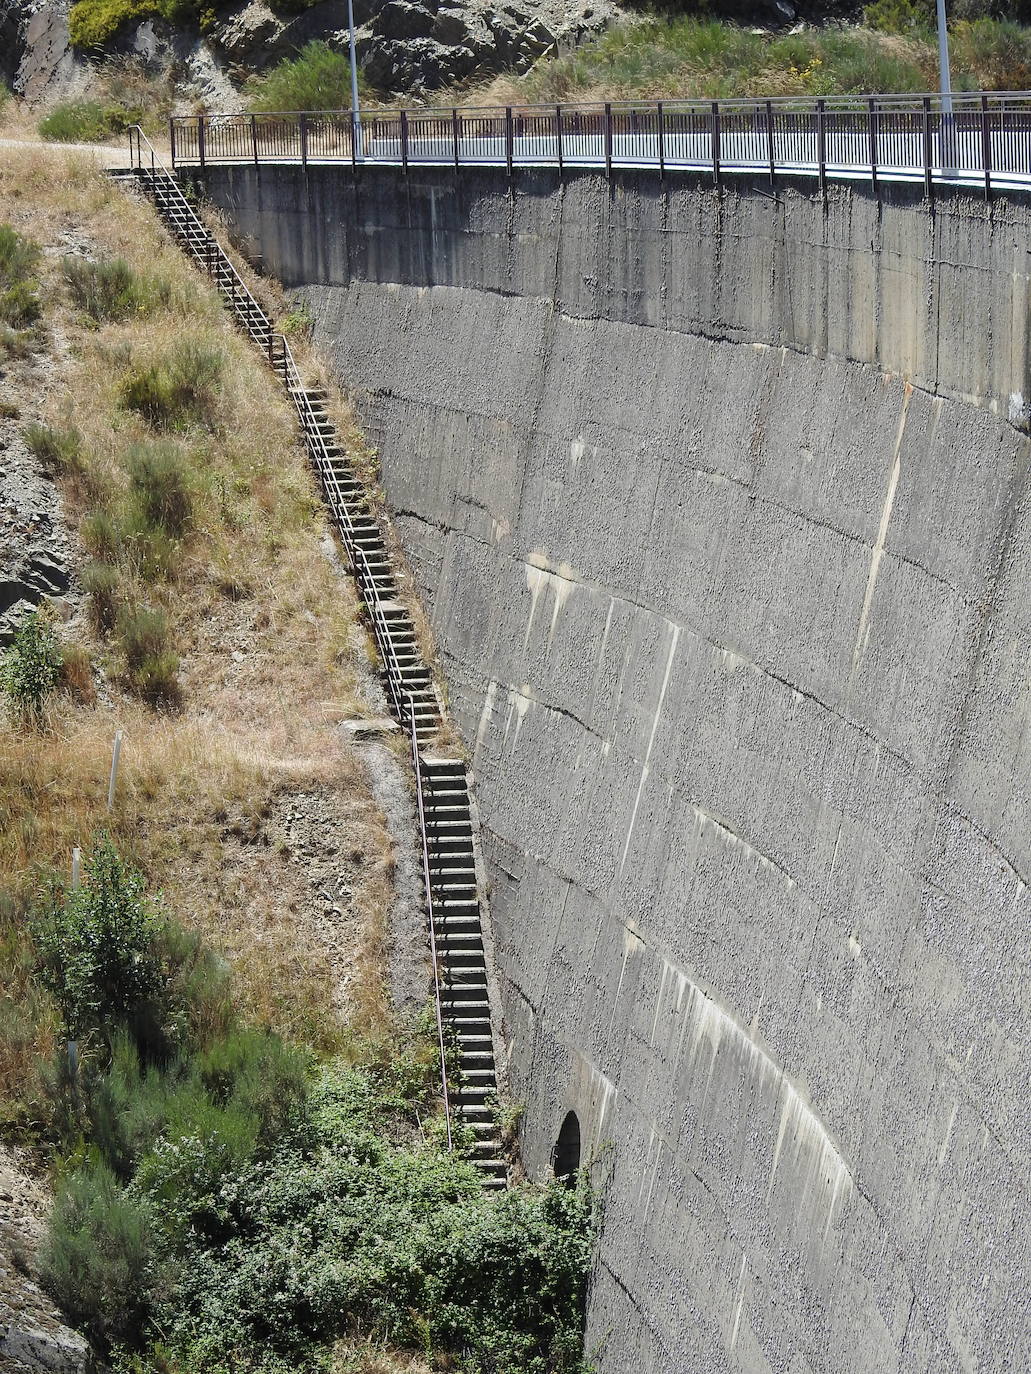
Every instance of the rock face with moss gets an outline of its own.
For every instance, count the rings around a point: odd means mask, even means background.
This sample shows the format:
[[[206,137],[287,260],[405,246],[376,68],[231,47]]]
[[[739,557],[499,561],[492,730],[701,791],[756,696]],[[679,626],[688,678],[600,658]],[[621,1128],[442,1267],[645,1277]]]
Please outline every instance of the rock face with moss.
[[[16,90],[31,100],[66,98],[88,82],[91,62],[106,56],[132,54],[157,67],[173,62],[183,85],[213,108],[235,108],[240,104],[233,88],[279,61],[294,56],[313,40],[342,51],[347,47],[347,0],[328,0],[305,7],[302,0],[255,0],[206,8],[183,0],[80,0],[69,8],[67,0],[8,0],[0,18],[9,37],[5,61]],[[359,0],[355,6],[359,60],[366,79],[379,90],[392,93],[435,89],[472,78],[526,69],[546,53],[563,50],[604,29],[620,11],[610,0],[387,0]]]

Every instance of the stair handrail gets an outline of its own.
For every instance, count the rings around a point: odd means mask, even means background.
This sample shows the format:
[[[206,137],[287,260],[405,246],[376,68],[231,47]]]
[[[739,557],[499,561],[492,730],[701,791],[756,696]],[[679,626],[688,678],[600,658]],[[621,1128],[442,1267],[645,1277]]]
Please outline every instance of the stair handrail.
[[[317,418],[286,336],[278,335],[283,353],[284,379],[299,415],[312,457],[326,491],[332,495],[335,489],[340,499],[332,504],[334,516],[341,530],[373,628],[374,637],[381,655],[399,723],[406,728],[410,715],[414,720],[414,703],[412,694],[405,684],[403,674],[385,616],[382,611],[378,589],[367,558],[358,541],[346,502],[340,493],[324,438],[318,429]]]
[[[168,168],[139,124],[130,126],[128,131],[130,162],[133,171],[145,171],[144,144],[147,152],[152,176],[159,172],[166,177],[175,197],[177,210],[188,217],[192,227],[204,231],[205,227],[179,186],[175,172]],[[262,332],[266,337],[266,350],[271,361],[272,352],[273,330],[271,321],[237,270],[231,259],[216,241],[214,255],[218,268],[228,272],[233,292],[228,293],[212,268],[211,262],[194,251],[194,256],[201,260],[209,276],[215,277],[216,285],[223,295],[230,294],[235,310],[237,293],[242,295],[248,307],[261,318]]]
[[[237,307],[237,287],[267,326],[267,349],[269,361],[274,364],[274,344],[277,339],[282,355],[283,379],[301,423],[309,452],[327,493],[338,498],[330,503],[333,517],[339,527],[352,562],[356,582],[370,618],[399,723],[409,729],[414,772],[429,929],[441,1086],[448,1152],[455,1150],[443,1022],[441,974],[437,947],[424,788],[413,692],[407,688],[371,566],[359,542],[315,412],[286,335],[274,333],[270,322],[219,243],[215,240],[213,253],[205,255],[204,264],[223,297],[228,293],[220,278],[212,272],[210,259],[228,268],[233,286],[230,303]],[[204,227],[180,189],[174,173],[169,172],[141,128],[136,124],[129,129],[130,156],[134,170],[143,168],[143,143],[148,147],[151,173],[163,172],[189,220],[203,231]]]
[[[452,1131],[443,1022],[440,972],[435,931],[435,913],[431,879],[429,850],[420,754],[415,726],[414,709],[410,702],[410,732],[413,766],[416,783],[416,792],[430,938],[431,959],[433,974],[435,1012],[440,1064],[441,1084],[445,1118],[447,1148],[450,1153],[454,1148]]]

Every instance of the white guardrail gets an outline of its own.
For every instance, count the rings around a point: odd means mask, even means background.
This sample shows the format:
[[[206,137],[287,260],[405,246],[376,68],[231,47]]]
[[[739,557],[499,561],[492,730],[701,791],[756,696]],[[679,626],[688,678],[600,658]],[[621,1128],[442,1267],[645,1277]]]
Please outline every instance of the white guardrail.
[[[172,160],[177,167],[230,163],[325,163],[480,166],[522,167],[535,166],[629,168],[702,171],[717,182],[727,173],[817,176],[823,186],[830,177],[923,182],[929,195],[937,181],[991,189],[1031,186],[1031,92],[956,94],[948,102],[937,95],[922,95],[721,101],[615,102],[602,104],[363,111],[357,124],[350,111],[184,116],[170,120]]]

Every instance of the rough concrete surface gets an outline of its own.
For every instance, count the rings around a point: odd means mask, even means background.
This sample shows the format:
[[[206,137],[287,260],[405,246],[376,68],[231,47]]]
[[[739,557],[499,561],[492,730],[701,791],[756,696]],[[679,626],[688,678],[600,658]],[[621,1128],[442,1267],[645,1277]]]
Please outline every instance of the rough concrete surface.
[[[1028,493],[1028,206],[943,193],[932,212],[914,189],[831,188],[826,205],[810,187],[735,183],[720,193],[691,178],[583,174],[472,172],[279,168],[211,170],[206,184],[268,269],[302,292],[381,453],[384,485],[429,605],[457,722],[473,752],[516,1098],[525,1101],[524,1161],[543,1175],[563,1116],[575,1108],[605,1187],[605,1214],[587,1336],[602,1371],[897,1372],[1029,1369],[1029,926],[1031,503]]]

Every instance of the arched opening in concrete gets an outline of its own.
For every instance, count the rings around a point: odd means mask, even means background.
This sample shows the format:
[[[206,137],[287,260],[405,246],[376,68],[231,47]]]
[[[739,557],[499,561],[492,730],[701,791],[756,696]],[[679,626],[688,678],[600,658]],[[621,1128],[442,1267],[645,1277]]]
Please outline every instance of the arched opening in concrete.
[[[564,1182],[570,1188],[574,1186],[580,1162],[581,1145],[580,1124],[575,1111],[569,1111],[563,1121],[553,1152],[554,1177]]]

